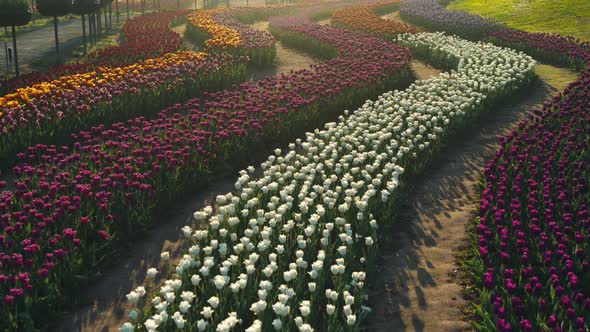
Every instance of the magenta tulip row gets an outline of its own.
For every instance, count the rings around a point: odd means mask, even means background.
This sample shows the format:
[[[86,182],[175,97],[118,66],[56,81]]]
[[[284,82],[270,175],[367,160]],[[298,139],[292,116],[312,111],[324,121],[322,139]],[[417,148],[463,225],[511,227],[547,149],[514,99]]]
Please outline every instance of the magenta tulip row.
[[[590,70],[584,69],[578,79],[540,109],[534,111],[509,134],[501,139],[501,147],[485,169],[486,187],[482,194],[478,224],[476,229],[478,261],[473,265],[478,275],[477,281],[480,287],[481,321],[483,328],[504,331],[588,331],[590,327],[590,149]],[[542,59],[580,68],[590,65],[590,44],[569,37],[507,30],[495,32],[494,41],[522,49]]]

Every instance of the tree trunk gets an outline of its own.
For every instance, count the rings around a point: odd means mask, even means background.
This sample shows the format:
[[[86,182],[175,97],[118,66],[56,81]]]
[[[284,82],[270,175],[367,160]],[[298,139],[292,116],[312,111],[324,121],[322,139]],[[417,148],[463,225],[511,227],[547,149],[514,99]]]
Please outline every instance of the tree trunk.
[[[83,13],[81,16],[82,23],[83,39],[83,55],[86,56],[87,54],[87,44],[86,31],[85,16]]]
[[[13,47],[14,59],[15,69],[15,73],[17,77],[20,75],[19,69],[18,58],[17,48],[16,33],[15,27],[16,26],[12,25],[12,31]]]
[[[226,7],[229,8],[230,6],[229,0],[226,0]]]
[[[31,0],[31,16],[33,25],[35,25],[35,1],[33,0]]]
[[[102,22],[101,9],[99,8],[97,12],[96,19],[96,25],[97,29],[96,30],[97,34],[97,38],[101,37],[102,33]]]
[[[128,21],[130,17],[129,12],[129,0],[126,0],[126,9],[127,19]]]
[[[143,16],[145,13],[145,11],[144,0],[141,0],[141,10]]]
[[[109,26],[111,30],[112,28],[112,3],[113,2],[109,3]]]
[[[87,14],[88,22],[88,34],[90,45],[93,45],[93,35],[92,18],[92,14],[88,13],[90,14]]]
[[[97,39],[97,33],[96,18],[96,14],[93,13],[92,16],[91,21],[89,18],[89,24],[93,25],[92,26],[92,32],[93,36],[92,41],[93,39],[93,45],[96,43]]]
[[[59,57],[59,45],[58,28],[58,17],[56,16],[54,16],[54,27],[55,39],[56,53]]]
[[[120,19],[119,4],[119,0],[115,0],[116,17],[116,23],[118,24],[120,23]]]
[[[105,4],[104,9],[104,23],[105,31],[109,32],[108,15],[107,7]]]
[[[177,9],[180,9],[180,0],[177,0]]]

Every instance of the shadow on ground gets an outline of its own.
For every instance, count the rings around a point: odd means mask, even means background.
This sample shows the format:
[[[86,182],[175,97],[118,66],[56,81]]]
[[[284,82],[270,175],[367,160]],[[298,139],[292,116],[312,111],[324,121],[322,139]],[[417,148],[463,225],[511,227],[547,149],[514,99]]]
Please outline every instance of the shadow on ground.
[[[448,147],[446,152],[417,184],[398,220],[383,221],[390,226],[384,227],[379,270],[380,278],[369,297],[374,314],[367,327],[373,331],[456,331],[471,330],[470,325],[463,320],[461,309],[468,303],[463,297],[462,288],[456,275],[455,253],[466,237],[465,230],[473,216],[473,210],[479,195],[477,188],[486,161],[492,157],[498,147],[498,137],[506,133],[534,108],[541,106],[546,99],[558,92],[554,82],[541,82],[521,97],[517,104],[498,108],[483,119],[481,128],[470,130],[465,136]]]

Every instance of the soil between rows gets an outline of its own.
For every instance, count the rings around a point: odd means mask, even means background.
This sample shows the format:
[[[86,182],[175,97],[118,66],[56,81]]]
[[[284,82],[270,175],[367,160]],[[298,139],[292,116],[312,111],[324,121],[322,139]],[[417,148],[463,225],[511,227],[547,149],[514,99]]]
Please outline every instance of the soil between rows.
[[[465,228],[469,222],[478,193],[475,187],[485,162],[495,151],[498,136],[506,132],[529,111],[563,88],[564,82],[575,79],[575,73],[550,66],[538,67],[543,83],[531,90],[518,105],[502,108],[473,136],[450,149],[448,153],[417,186],[402,220],[395,221],[395,226],[382,230],[391,234],[387,243],[382,243],[381,281],[373,287],[376,291],[370,295],[371,306],[376,313],[367,323],[369,330],[386,331],[450,331],[469,330],[469,325],[462,320],[460,308],[467,303],[462,297],[462,287],[455,276],[455,249],[466,239]],[[171,262],[177,261],[184,253],[180,231],[183,226],[192,223],[192,213],[202,207],[212,203],[217,195],[232,191],[235,178],[234,174],[214,182],[198,194],[188,198],[140,240],[135,242],[119,258],[119,262],[105,271],[104,276],[89,288],[80,292],[80,300],[88,304],[69,314],[54,327],[56,331],[116,331],[124,323],[131,308],[124,295],[139,285],[149,285],[150,290],[163,281],[167,271],[173,264],[161,265],[160,252],[171,251]],[[251,75],[251,80],[305,68],[321,61],[305,54],[285,47],[277,43],[277,64],[269,69],[256,70]],[[411,65],[418,79],[424,79],[437,75],[439,71],[415,59]],[[156,267],[160,272],[154,281],[146,283],[145,272],[149,267]],[[258,22],[253,27],[266,30],[269,22]]]

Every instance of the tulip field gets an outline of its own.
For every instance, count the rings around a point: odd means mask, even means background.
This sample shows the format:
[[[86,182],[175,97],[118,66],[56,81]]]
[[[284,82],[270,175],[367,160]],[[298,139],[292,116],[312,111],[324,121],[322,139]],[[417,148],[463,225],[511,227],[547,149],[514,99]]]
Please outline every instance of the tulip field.
[[[83,60],[10,78],[0,92],[0,331],[56,331],[66,312],[76,314],[84,289],[96,287],[134,244],[149,240],[149,234],[166,223],[165,212],[180,208],[184,199],[216,186],[221,180],[234,182],[234,188],[190,213],[190,221],[180,229],[176,252],[162,251],[158,266],[141,266],[141,278],[102,306],[119,310],[106,325],[121,331],[373,331],[373,294],[377,291],[389,225],[398,223],[413,190],[467,134],[477,130],[507,104],[517,103],[540,86],[534,67],[540,62],[581,72],[578,79],[539,108],[531,108],[499,142],[485,164],[479,165],[481,185],[476,192],[473,220],[456,220],[465,224],[466,257],[461,262],[471,294],[464,319],[477,331],[587,331],[590,327],[590,68],[590,43],[567,36],[511,30],[501,22],[465,12],[450,11],[438,0],[308,1],[226,8],[158,11],[130,18],[121,27],[119,44],[90,52]],[[278,44],[317,61],[314,65],[278,74],[271,72],[279,60]],[[426,79],[418,79],[413,66],[423,62],[444,72]],[[87,317],[83,330],[104,330]],[[381,15],[399,11],[400,20],[389,20]],[[268,30],[258,30],[253,23],[268,22]],[[249,79],[251,73],[268,73],[260,80]],[[184,24],[183,34],[171,29]],[[133,7],[150,4],[134,0]],[[327,17],[330,24],[316,22]]]

